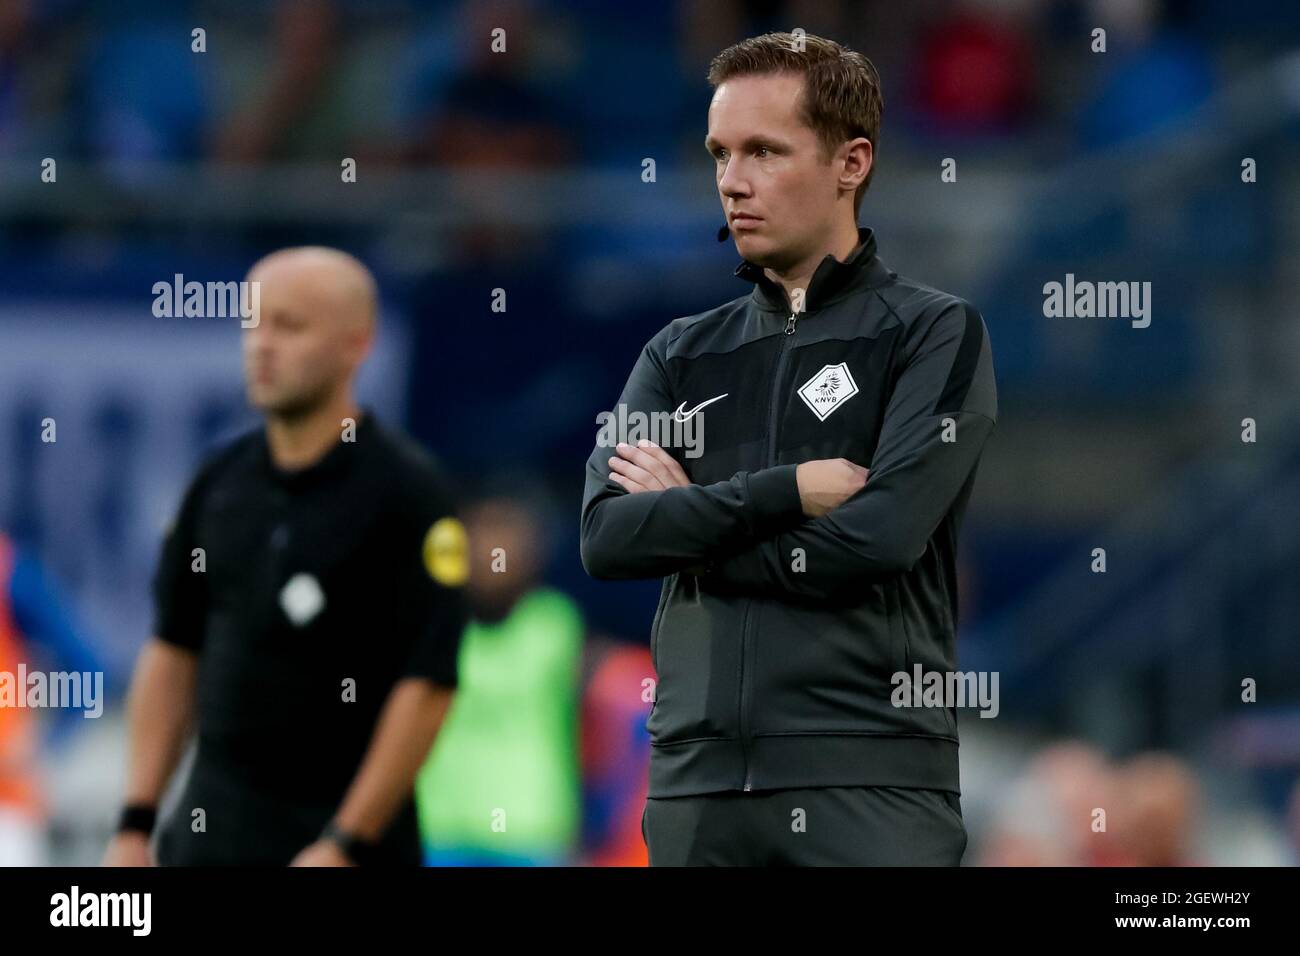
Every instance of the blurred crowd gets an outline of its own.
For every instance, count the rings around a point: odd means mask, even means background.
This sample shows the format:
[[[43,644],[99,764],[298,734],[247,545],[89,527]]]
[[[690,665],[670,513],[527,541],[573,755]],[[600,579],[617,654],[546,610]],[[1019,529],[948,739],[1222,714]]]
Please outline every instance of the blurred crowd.
[[[28,157],[60,154],[111,162],[128,182],[146,163],[203,160],[242,164],[354,157],[371,164],[438,163],[476,168],[615,163],[647,154],[693,156],[699,148],[701,81],[711,56],[737,36],[799,26],[868,52],[888,80],[885,95],[888,136],[882,161],[903,142],[950,136],[1031,137],[1058,154],[1098,148],[1184,118],[1210,93],[1217,65],[1209,39],[1221,50],[1260,53],[1297,23],[1294,5],[1188,0],[928,0],[905,4],[843,0],[685,0],[665,5],[620,5],[581,0],[255,0],[235,5],[164,0],[9,0],[0,12],[0,155]],[[1091,53],[1090,30],[1106,30],[1106,68],[1081,86],[1078,67]],[[498,56],[488,41],[499,29],[509,57]]]

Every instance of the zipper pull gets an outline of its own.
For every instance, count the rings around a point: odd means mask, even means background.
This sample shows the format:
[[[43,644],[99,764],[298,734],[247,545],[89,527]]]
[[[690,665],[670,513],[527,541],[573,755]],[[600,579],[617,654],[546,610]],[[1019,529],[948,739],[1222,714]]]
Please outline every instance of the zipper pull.
[[[792,312],[788,319],[785,331],[786,336],[794,333],[797,313]]]

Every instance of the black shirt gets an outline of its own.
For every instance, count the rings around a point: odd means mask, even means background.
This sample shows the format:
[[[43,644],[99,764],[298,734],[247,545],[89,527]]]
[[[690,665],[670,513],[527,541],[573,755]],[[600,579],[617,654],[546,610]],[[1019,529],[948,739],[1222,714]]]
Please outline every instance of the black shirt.
[[[197,700],[198,761],[205,771],[250,791],[250,805],[264,799],[318,808],[321,824],[333,814],[360,765],[389,692],[399,679],[415,675],[452,689],[457,683],[456,660],[466,615],[462,584],[468,569],[465,539],[437,464],[410,440],[382,426],[367,409],[348,435],[314,465],[290,473],[274,467],[262,428],[247,434],[203,464],[165,541],[155,583],[157,638],[199,653]],[[410,831],[413,815],[408,805],[401,814],[402,829]]]

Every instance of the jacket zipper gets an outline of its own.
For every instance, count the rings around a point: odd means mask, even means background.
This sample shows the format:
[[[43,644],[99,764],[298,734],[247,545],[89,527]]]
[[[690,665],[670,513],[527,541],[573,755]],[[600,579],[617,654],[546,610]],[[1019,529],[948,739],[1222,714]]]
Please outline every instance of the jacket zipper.
[[[770,402],[767,459],[767,467],[775,467],[777,454],[777,436],[780,387],[789,351],[789,344],[795,332],[798,313],[792,312],[788,318],[780,345]],[[750,638],[750,610],[753,604],[752,600],[747,602],[744,623],[742,630],[742,644],[740,660],[740,702],[739,723],[744,771],[743,791],[752,791],[752,780],[750,774],[748,721],[745,662]]]

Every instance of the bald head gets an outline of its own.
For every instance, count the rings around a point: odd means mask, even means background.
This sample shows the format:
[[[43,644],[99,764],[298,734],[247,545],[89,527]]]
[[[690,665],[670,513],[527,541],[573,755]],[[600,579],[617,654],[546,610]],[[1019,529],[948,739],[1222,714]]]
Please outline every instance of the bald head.
[[[257,284],[258,315],[256,323],[244,331],[245,372],[251,404],[265,412],[282,416],[302,415],[347,391],[371,345],[378,312],[376,283],[370,271],[357,258],[338,250],[317,245],[277,250],[258,261],[249,271],[248,282]]]
[[[271,284],[283,285],[297,297],[341,321],[358,328],[371,329],[376,321],[378,308],[376,283],[370,270],[354,256],[340,250],[322,246],[300,246],[274,251],[255,263],[248,273],[248,281],[259,281],[264,288]]]

